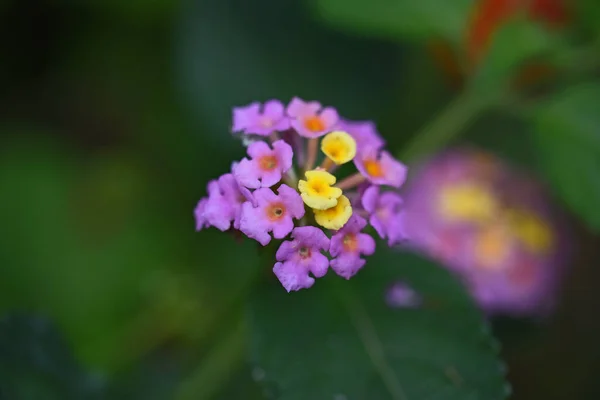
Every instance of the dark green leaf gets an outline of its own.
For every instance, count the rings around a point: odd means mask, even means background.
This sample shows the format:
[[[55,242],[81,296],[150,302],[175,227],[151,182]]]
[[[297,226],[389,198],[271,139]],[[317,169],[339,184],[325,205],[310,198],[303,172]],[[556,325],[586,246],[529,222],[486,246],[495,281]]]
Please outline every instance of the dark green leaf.
[[[420,39],[438,36],[455,41],[461,39],[468,14],[473,2],[472,0],[449,0],[445,1],[433,0],[375,0],[368,2],[361,0],[313,0],[316,13],[322,18],[333,25],[370,35],[404,39]]]
[[[600,230],[600,179],[600,114],[597,109],[600,102],[600,82],[580,84],[557,95],[540,106],[534,115],[534,138],[541,167],[553,185],[555,190],[572,209],[578,215],[594,230]]]
[[[267,384],[274,398],[289,400],[320,399],[445,399],[504,399],[508,393],[503,378],[502,365],[499,361],[487,326],[461,286],[444,270],[414,255],[393,253],[389,250],[380,250],[349,283],[333,275],[319,281],[309,290],[288,294],[279,286],[262,289],[252,303],[251,324],[253,329],[252,356],[263,382]],[[391,309],[385,302],[386,289],[398,278],[409,282],[425,299],[420,309]]]
[[[13,315],[0,319],[0,398],[15,400],[43,400],[100,399],[102,394],[102,381],[84,372],[73,357],[63,339],[50,323],[45,319]]]

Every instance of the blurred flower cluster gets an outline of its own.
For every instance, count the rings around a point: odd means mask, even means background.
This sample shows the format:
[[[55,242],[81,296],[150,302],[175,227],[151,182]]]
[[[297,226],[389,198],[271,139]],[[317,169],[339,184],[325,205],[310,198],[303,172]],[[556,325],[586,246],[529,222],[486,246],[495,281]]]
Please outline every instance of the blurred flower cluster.
[[[231,171],[208,183],[208,196],[200,200],[195,210],[197,230],[212,226],[224,231],[234,228],[265,247],[274,239],[286,239],[279,246],[273,271],[286,290],[291,291],[312,287],[315,278],[323,277],[330,267],[339,275],[348,279],[357,273],[366,263],[363,257],[375,253],[375,240],[362,230],[370,223],[379,235],[393,245],[403,240],[401,198],[395,191],[404,183],[407,168],[383,149],[385,144],[371,121],[358,122],[341,119],[336,109],[294,98],[287,106],[276,100],[234,108],[232,131],[240,135],[247,148],[248,157],[232,164]],[[352,161],[357,171],[347,175],[339,182],[334,174],[339,167]]]
[[[556,214],[539,184],[507,166],[490,154],[471,149],[454,149],[437,156],[420,168],[408,186],[405,196],[406,230],[411,246],[426,253],[460,275],[481,307],[490,313],[503,313],[515,315],[543,314],[551,309],[555,300],[555,293],[567,252],[567,236]]]

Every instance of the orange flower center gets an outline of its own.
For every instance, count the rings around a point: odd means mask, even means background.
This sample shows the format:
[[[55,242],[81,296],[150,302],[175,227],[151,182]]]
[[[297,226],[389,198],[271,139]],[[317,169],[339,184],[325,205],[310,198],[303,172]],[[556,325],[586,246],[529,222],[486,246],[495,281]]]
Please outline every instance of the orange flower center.
[[[298,251],[298,253],[302,259],[306,259],[311,257],[311,249],[306,247],[301,247]]]
[[[267,117],[262,117],[259,122],[259,125],[264,128],[269,128],[273,126],[273,122],[274,122],[271,118]]]
[[[383,177],[384,175],[383,170],[379,161],[375,160],[366,160],[364,163],[365,168],[367,173],[371,176],[376,178]]]
[[[354,252],[357,251],[358,247],[358,242],[357,238],[355,234],[346,234],[344,237],[343,241],[343,245],[345,250],[350,252]]]
[[[267,207],[266,212],[267,218],[271,221],[277,221],[281,219],[285,214],[286,209],[285,208],[284,204],[280,203],[274,203]]]
[[[269,156],[264,156],[260,158],[259,163],[259,167],[263,170],[269,171],[274,169],[277,165],[278,164],[277,159],[274,155],[267,155]]]
[[[325,125],[323,121],[320,117],[315,115],[307,118],[304,121],[304,126],[309,130],[313,132],[319,132],[324,130],[325,129]]]

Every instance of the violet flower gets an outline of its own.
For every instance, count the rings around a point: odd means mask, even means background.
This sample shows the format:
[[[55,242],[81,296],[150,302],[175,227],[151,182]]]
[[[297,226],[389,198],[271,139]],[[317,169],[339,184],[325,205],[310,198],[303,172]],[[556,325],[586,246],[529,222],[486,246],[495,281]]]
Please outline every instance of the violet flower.
[[[406,236],[403,225],[403,213],[402,208],[403,200],[396,192],[389,192],[380,193],[380,188],[377,186],[370,186],[364,193],[362,197],[362,206],[369,214],[369,222],[379,235],[383,239],[387,238],[390,246],[400,243]]]
[[[330,240],[319,228],[308,226],[295,228],[292,233],[292,240],[283,242],[276,253],[276,258],[278,262],[274,265],[273,271],[285,289],[289,292],[311,287],[315,280],[308,274],[310,273],[317,278],[323,277],[327,272],[329,264],[328,258],[320,252],[328,250]]]
[[[397,189],[404,181],[407,168],[382,149],[385,143],[375,129],[374,123],[367,121],[358,122],[340,119],[335,108],[322,106],[319,102],[302,100],[296,97],[285,106],[279,101],[271,100],[262,105],[257,102],[233,110],[233,131],[241,133],[240,138],[247,147],[247,158],[232,163],[231,172],[207,183],[208,196],[199,201],[194,210],[197,231],[211,226],[223,231],[235,229],[264,246],[274,241],[279,241],[291,234],[292,239],[282,243],[276,256],[277,262],[273,270],[286,290],[293,291],[313,286],[315,279],[326,274],[330,264],[337,274],[348,279],[366,264],[364,257],[373,253],[376,244],[370,236],[361,232],[368,222],[359,213],[370,214],[369,218],[375,229],[387,238],[390,245],[398,243],[402,238],[400,201],[397,193],[376,193],[373,199],[363,201],[365,190],[371,185],[387,185]],[[348,176],[334,176],[340,166],[353,161],[358,170]],[[314,165],[320,157],[322,161],[321,166]],[[381,172],[381,176],[374,172],[374,168]],[[321,252],[330,251],[330,256]]]
[[[338,231],[332,236],[329,251],[333,258],[330,264],[333,270],[340,276],[349,279],[353,276],[365,265],[366,261],[360,256],[367,255],[372,255],[375,250],[375,241],[370,235],[360,232],[368,224],[365,219],[357,215],[353,215],[343,228]]]

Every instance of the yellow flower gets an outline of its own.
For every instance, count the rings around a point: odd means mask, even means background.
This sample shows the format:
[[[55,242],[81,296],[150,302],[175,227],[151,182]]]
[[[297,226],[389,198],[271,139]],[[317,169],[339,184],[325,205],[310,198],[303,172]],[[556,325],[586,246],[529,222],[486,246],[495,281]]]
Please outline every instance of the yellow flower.
[[[315,219],[318,224],[328,229],[337,230],[341,229],[346,223],[352,215],[352,208],[349,199],[345,196],[342,195],[338,200],[336,206],[325,210],[314,210]]]
[[[510,210],[506,213],[514,235],[531,251],[537,253],[542,253],[548,251],[553,242],[553,233],[550,227],[543,220],[533,213],[521,210]]]
[[[352,136],[345,132],[341,131],[334,131],[324,136],[321,142],[321,149],[325,155],[331,159],[336,164],[340,165],[350,161],[356,156],[356,142]]]
[[[467,222],[474,222],[479,223],[489,221],[496,215],[498,208],[497,201],[487,188],[475,183],[450,184],[442,189],[438,199],[437,208],[444,219],[452,221],[461,220]]]
[[[342,189],[330,186],[336,183],[336,179],[334,175],[322,170],[312,170],[305,173],[307,180],[300,180],[298,186],[301,196],[305,204],[314,209],[321,210],[325,210],[337,205],[338,199],[342,194]]]

